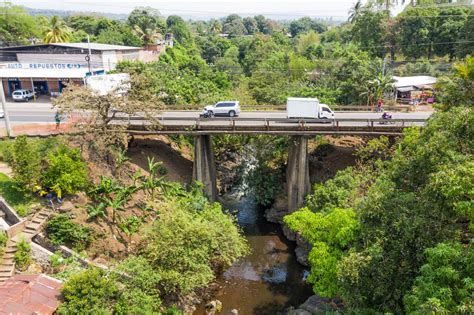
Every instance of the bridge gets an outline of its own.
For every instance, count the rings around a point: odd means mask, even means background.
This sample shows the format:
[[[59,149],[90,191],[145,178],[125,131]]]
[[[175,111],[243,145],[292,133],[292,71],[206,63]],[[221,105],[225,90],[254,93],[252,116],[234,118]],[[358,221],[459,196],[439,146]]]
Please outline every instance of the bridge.
[[[195,136],[193,178],[203,183],[205,192],[211,201],[215,201],[218,194],[216,182],[216,170],[211,135],[232,134],[267,135],[283,135],[291,137],[289,149],[287,168],[287,183],[288,205],[289,211],[294,211],[303,205],[305,196],[310,192],[309,168],[308,159],[308,140],[310,136],[321,135],[345,135],[378,136],[383,135],[392,136],[401,135],[404,129],[411,126],[423,126],[432,113],[428,112],[406,113],[395,113],[393,118],[390,122],[380,119],[380,114],[374,113],[358,113],[338,112],[334,120],[302,119],[287,119],[285,112],[243,112],[238,118],[199,118],[199,112],[184,111],[166,112],[154,118],[154,123],[148,118],[136,116],[128,117],[118,117],[114,123],[128,123],[128,132],[133,135],[184,134]]]

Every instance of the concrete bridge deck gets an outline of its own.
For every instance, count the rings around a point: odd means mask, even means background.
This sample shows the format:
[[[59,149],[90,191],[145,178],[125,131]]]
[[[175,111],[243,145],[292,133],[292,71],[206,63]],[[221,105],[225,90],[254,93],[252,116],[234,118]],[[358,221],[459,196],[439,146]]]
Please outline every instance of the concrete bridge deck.
[[[242,113],[240,117],[230,118],[226,117],[200,118],[198,112],[166,112],[162,115],[150,118],[136,116],[130,117],[117,117],[114,123],[129,123],[129,131],[133,134],[190,134],[194,135],[213,134],[258,134],[291,135],[342,134],[351,135],[394,135],[401,134],[404,128],[411,126],[423,126],[432,113],[428,112],[410,113],[401,113],[393,114],[394,118],[388,121],[380,119],[380,113],[337,113],[335,120],[303,119],[287,119],[284,112],[252,112]]]

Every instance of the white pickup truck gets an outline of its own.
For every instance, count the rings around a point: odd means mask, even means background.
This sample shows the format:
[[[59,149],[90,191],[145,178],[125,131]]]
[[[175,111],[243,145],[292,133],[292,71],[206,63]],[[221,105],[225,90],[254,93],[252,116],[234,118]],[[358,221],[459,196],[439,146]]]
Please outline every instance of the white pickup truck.
[[[333,111],[329,107],[329,106],[324,104],[320,104],[318,98],[287,98],[287,118],[297,118],[320,119],[334,119],[335,116]]]

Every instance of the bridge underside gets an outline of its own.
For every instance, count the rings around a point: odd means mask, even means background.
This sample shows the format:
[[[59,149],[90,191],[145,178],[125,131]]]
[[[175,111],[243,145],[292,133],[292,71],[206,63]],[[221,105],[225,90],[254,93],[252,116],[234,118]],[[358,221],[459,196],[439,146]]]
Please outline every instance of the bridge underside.
[[[287,169],[287,180],[288,210],[291,212],[296,210],[304,204],[304,198],[310,191],[309,163],[308,162],[308,138],[304,136],[292,136],[290,142]],[[195,137],[194,163],[193,172],[193,179],[199,181],[203,184],[204,191],[210,201],[216,201],[218,193],[216,182],[216,171],[214,155],[212,143],[212,139],[210,135],[200,135]]]

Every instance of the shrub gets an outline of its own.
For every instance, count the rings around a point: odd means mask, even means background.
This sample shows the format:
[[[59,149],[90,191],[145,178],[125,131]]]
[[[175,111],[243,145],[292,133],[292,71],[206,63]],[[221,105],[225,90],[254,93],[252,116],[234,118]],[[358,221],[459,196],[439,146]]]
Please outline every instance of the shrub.
[[[86,270],[71,276],[64,285],[61,291],[65,302],[61,304],[58,310],[58,314],[108,314],[112,313],[113,306],[118,294],[117,283],[102,270],[95,268],[90,268]]]
[[[22,271],[26,270],[29,266],[31,263],[31,246],[24,238],[17,243],[17,250],[14,256],[14,260],[17,268]]]
[[[57,150],[49,153],[46,161],[47,165],[46,169],[42,177],[42,182],[44,186],[51,188],[60,189],[62,193],[66,194],[70,193],[74,193],[86,187],[88,180],[87,164],[81,159],[80,153],[78,149],[72,149],[62,144]]]
[[[73,222],[68,215],[62,214],[57,214],[48,221],[46,229],[48,237],[53,244],[57,245],[61,245],[65,244],[70,245],[79,250],[86,248],[92,240],[92,232],[89,228],[83,227],[78,224]]]
[[[4,252],[5,248],[8,238],[6,234],[2,231],[0,229],[0,258],[2,257]]]
[[[160,276],[160,283],[165,293],[173,293],[184,294],[205,286],[215,278],[214,270],[221,270],[231,265],[237,259],[245,255],[249,251],[245,240],[241,235],[231,216],[223,213],[219,204],[202,203],[202,194],[194,190],[186,196],[173,200],[164,205],[159,218],[147,235],[144,254],[150,264]]]
[[[41,167],[40,163],[41,161],[39,153],[33,142],[24,136],[19,136],[13,143],[11,154],[8,160],[12,167],[13,173],[13,180],[20,189],[27,190],[39,182]]]

